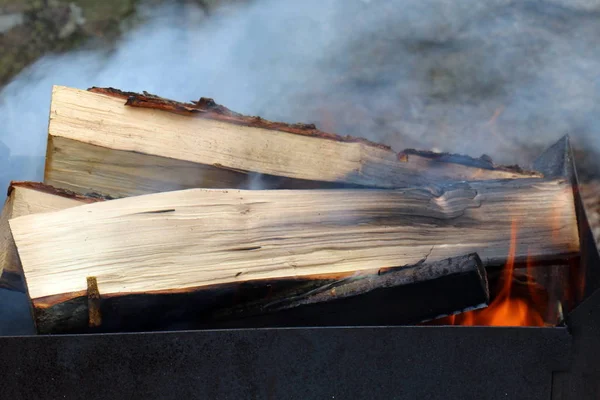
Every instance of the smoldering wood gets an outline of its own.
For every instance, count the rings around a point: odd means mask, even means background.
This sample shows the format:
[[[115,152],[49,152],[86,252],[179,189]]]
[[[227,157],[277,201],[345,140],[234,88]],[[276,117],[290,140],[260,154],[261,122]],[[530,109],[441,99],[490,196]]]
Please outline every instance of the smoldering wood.
[[[426,152],[407,151],[399,154],[384,146],[361,139],[321,132],[311,125],[271,122],[258,117],[247,117],[229,110],[206,98],[194,103],[179,103],[146,94],[137,94],[97,88],[87,91],[57,86],[53,90],[50,118],[45,183],[80,192],[92,191],[118,197],[198,187],[213,188],[244,188],[255,186],[248,173],[261,176],[260,188],[321,188],[335,186],[363,186],[389,188],[413,186],[425,183],[450,180],[497,179],[532,177],[540,174],[495,165],[486,158],[478,159]]]
[[[489,293],[485,269],[476,253],[445,260],[429,263],[424,260],[417,265],[354,273],[252,281],[211,286],[179,293],[133,294],[122,296],[100,296],[98,308],[90,309],[90,295],[82,296],[46,307],[35,307],[34,312],[38,333],[73,333],[147,331],[202,328],[322,326],[365,325],[395,325],[416,323],[437,317],[485,307],[489,301]]]
[[[103,200],[99,196],[90,195],[86,196],[73,192],[56,188],[36,182],[13,182],[9,186],[6,200],[0,218],[0,287],[21,291],[25,291],[23,279],[23,272],[8,222],[10,218],[39,213],[55,211]]]
[[[479,257],[475,254],[428,263],[424,259],[415,265],[376,271],[362,271],[341,279],[326,283],[314,289],[296,294],[284,293],[271,300],[248,303],[225,310],[221,310],[213,314],[220,327],[242,327],[247,324],[266,327],[274,323],[278,326],[302,326],[315,325],[330,326],[353,325],[392,325],[416,323],[436,318],[442,315],[451,315],[485,307],[489,302],[489,291],[486,272]]]
[[[26,216],[9,220],[27,280],[28,290],[34,305],[44,308],[86,294],[86,277],[96,276],[100,293],[105,296],[152,292],[172,293],[210,285],[267,279],[287,279],[294,276],[309,276],[383,269],[399,265],[412,265],[424,258],[431,262],[477,251],[485,265],[504,265],[507,259],[513,226],[518,228],[516,262],[524,262],[528,259],[558,261],[579,254],[579,244],[573,204],[573,194],[569,184],[561,180],[518,179],[441,185],[437,187],[396,190],[292,190],[256,191],[196,189],[148,195],[91,204],[51,213]]]

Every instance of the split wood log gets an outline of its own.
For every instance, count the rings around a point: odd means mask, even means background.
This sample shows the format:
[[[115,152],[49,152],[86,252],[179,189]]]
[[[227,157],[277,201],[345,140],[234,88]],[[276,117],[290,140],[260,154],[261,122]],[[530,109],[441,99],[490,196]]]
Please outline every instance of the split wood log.
[[[91,196],[85,196],[39,183],[35,182],[11,182],[0,219],[0,287],[8,288],[21,291],[25,290],[22,274],[22,270],[9,226],[8,219],[33,214],[56,211],[101,200]]]
[[[423,259],[434,261],[477,252],[485,265],[503,265],[508,255],[512,226],[518,227],[516,261],[523,262],[529,257],[536,260],[565,260],[579,255],[579,241],[571,185],[563,180],[518,179],[454,184],[398,190],[271,190],[259,191],[194,189],[134,197],[87,205],[57,212],[16,218],[9,221],[27,281],[29,293],[35,307],[46,307],[87,294],[87,277],[96,277],[100,296],[123,296],[128,294],[189,292],[205,286],[265,279],[284,279],[292,277],[344,273],[414,264]]]
[[[97,192],[116,197],[121,197],[188,188],[252,188],[254,175],[259,174],[261,188],[319,188],[341,185],[393,188],[413,186],[434,181],[499,179],[541,176],[515,168],[494,166],[488,158],[474,159],[464,156],[408,151],[398,154],[387,147],[361,139],[340,136],[319,131],[312,125],[275,123],[256,117],[247,117],[233,112],[207,98],[195,103],[178,103],[150,95],[95,88],[87,91],[55,86],[52,95],[45,179],[47,184],[80,192]]]
[[[488,305],[490,296],[486,271],[476,253],[428,263],[424,259],[415,265],[370,271],[359,271],[346,277],[321,282],[319,287],[301,290],[297,286],[293,287],[294,293],[286,291],[272,295],[268,299],[262,298],[214,311],[208,322],[201,323],[200,327],[257,327],[328,326],[393,325],[417,323],[445,316],[482,308]]]
[[[485,307],[490,302],[486,271],[476,253],[430,263],[424,260],[416,265],[386,269],[288,278],[259,280],[207,286],[194,291],[170,293],[142,293],[124,296],[103,296],[98,293],[95,278],[88,278],[88,292],[86,296],[80,296],[46,306],[38,304],[34,311],[37,332],[41,334],[172,330],[180,329],[283,327],[300,326],[395,325],[416,323],[438,317]]]

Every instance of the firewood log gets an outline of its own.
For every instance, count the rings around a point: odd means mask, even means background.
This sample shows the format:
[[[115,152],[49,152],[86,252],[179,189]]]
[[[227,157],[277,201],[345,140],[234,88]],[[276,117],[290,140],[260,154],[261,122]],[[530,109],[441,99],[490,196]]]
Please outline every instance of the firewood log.
[[[318,281],[309,281],[311,285],[298,285],[277,293],[270,292],[270,297],[225,307],[219,305],[207,321],[197,322],[201,327],[244,327],[297,326],[392,325],[423,322],[444,315],[449,315],[486,307],[490,299],[487,275],[477,253],[428,263],[424,259],[415,265],[392,268],[384,270],[362,271],[328,280],[323,277]]]
[[[485,265],[503,265],[508,257],[512,226],[518,228],[518,245],[515,251],[516,262],[525,262],[528,256],[538,260],[562,260],[579,255],[579,243],[571,184],[563,180],[518,179],[452,184],[397,190],[269,190],[261,191],[194,189],[147,195],[97,203],[51,213],[20,217],[9,221],[34,307],[45,308],[87,294],[87,278],[95,277],[100,297],[123,296],[144,293],[168,293],[189,292],[206,286],[272,279],[344,273],[414,264],[424,259],[430,262],[477,252]]]
[[[195,103],[179,103],[152,96],[97,88],[87,91],[57,86],[53,90],[50,116],[45,183],[78,192],[96,192],[119,197],[198,187],[211,188],[327,188],[338,185],[353,185],[387,188],[407,187],[435,181],[499,179],[540,176],[515,169],[494,166],[487,158],[480,159],[442,154],[408,151],[398,154],[387,147],[361,139],[340,136],[319,131],[311,125],[276,123],[256,117],[247,117],[233,112],[207,98]],[[254,176],[261,176],[260,185],[253,185]]]
[[[9,219],[27,215],[60,210],[97,201],[101,198],[80,195],[69,191],[54,188],[50,186],[34,182],[12,182],[8,190],[8,194],[0,218],[0,286],[22,291],[24,287],[22,280],[22,270],[8,222]]]
[[[33,308],[37,331],[42,334],[141,331],[186,329],[313,326],[378,325],[394,325],[414,323],[484,307],[489,303],[489,291],[486,272],[477,254],[471,254],[433,262],[422,261],[415,265],[384,269],[277,279],[268,279],[212,285],[189,291],[146,293],[122,296],[103,296],[94,288],[85,295]]]

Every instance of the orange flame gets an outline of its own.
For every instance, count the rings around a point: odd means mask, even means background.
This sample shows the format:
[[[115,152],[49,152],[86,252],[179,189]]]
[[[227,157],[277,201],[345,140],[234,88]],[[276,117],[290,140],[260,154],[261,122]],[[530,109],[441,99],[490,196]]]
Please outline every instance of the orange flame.
[[[501,281],[502,287],[492,302],[487,308],[468,312],[444,319],[444,322],[454,325],[483,326],[544,326],[544,321],[541,315],[529,304],[527,300],[513,295],[513,280],[517,238],[517,223],[513,221],[511,227],[511,237],[509,251],[509,255],[503,273]]]

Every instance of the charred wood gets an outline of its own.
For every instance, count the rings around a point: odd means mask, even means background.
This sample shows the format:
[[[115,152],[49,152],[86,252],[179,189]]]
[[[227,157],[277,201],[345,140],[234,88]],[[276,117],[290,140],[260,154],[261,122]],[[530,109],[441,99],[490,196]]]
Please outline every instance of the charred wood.
[[[227,328],[357,325],[395,325],[416,323],[437,317],[485,307],[489,299],[486,273],[477,255],[473,254],[430,263],[424,261],[415,265],[349,274],[337,274],[280,279],[270,279],[210,286],[179,293],[146,293],[104,296],[90,293],[45,307],[39,306],[34,309],[37,331],[44,334],[172,330],[178,329]]]

